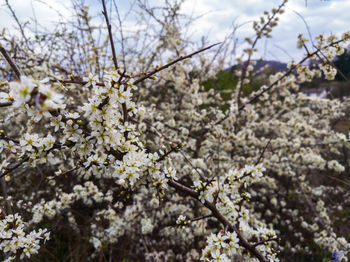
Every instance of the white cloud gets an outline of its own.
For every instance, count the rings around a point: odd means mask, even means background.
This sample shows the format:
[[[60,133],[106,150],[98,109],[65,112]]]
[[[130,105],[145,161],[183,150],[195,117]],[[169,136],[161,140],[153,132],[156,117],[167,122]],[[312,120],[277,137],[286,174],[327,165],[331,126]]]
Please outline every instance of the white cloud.
[[[313,36],[323,33],[328,34],[332,32],[339,34],[350,29],[350,15],[349,17],[350,4],[350,0],[308,0],[306,7],[305,0],[290,0],[287,4],[285,14],[280,16],[280,23],[274,30],[272,34],[273,38],[266,41],[267,45],[266,59],[274,59],[277,57],[285,62],[291,59],[275,45],[282,47],[296,59],[300,58],[302,54],[301,51],[296,49],[296,41],[299,33],[304,33],[307,37],[307,30],[301,18],[293,12],[296,11],[302,15],[307,22]],[[193,40],[200,40],[202,36],[207,36],[211,42],[223,41],[225,37],[232,29],[232,23],[235,19],[238,24],[257,19],[262,15],[264,10],[270,10],[280,4],[282,0],[219,0],[185,0],[181,11],[188,15],[192,15],[199,18],[193,22],[188,34]],[[52,22],[60,19],[59,12],[64,18],[69,18],[72,14],[72,9],[69,1],[57,0],[8,0],[15,10],[17,15],[23,23],[33,17],[32,6],[33,5],[37,19],[41,24],[48,25]],[[6,6],[2,5],[0,8],[1,26],[12,30],[14,23]],[[246,36],[250,36],[254,33],[250,23],[242,27],[236,32],[241,42]],[[94,16],[101,10],[100,1],[92,0],[86,0],[85,4],[89,6]],[[117,1],[121,13],[125,14],[133,1]],[[135,28],[131,25],[136,20],[133,11],[124,23],[129,28]],[[264,51],[265,39],[257,46],[261,49],[259,56],[264,56]],[[160,5],[165,2],[162,0],[152,0],[151,5]]]
[[[15,12],[19,20],[23,23],[31,21],[35,16],[40,24],[46,25],[51,23],[56,22],[63,18],[68,18],[71,14],[71,6],[69,1],[45,0],[40,1],[36,0],[24,0],[20,1],[16,0],[9,0],[9,3]],[[16,25],[14,20],[6,4],[3,4],[0,9],[1,22],[1,27],[6,28],[12,30],[13,26]]]
[[[307,6],[305,0],[291,0],[287,3],[285,13],[280,16],[280,22],[272,33],[273,38],[267,40],[267,59],[274,59],[278,58],[285,61],[291,60],[284,52],[274,46],[274,43],[286,50],[291,56],[297,60],[301,58],[302,52],[296,48],[297,37],[299,33],[303,33],[307,36],[307,30],[302,20],[294,11],[303,16],[309,27],[313,37],[321,33],[327,34],[332,33],[340,34],[345,31],[349,30],[350,18],[349,14],[350,6],[350,1],[342,0],[307,0]],[[211,28],[209,39],[213,39],[213,42],[218,41],[222,41],[224,37],[223,32],[231,27],[232,22],[236,17],[238,23],[255,20],[261,16],[265,9],[269,11],[280,4],[281,0],[274,0],[270,1],[262,0],[238,0],[234,1],[226,0],[219,1],[205,0],[198,1],[186,0],[184,10],[191,10],[191,5],[196,5],[196,15],[210,12],[194,24],[193,37],[199,38],[209,32],[205,28]],[[251,29],[251,23],[237,31],[239,39],[242,39],[254,33]],[[259,54],[261,57],[264,53],[265,39],[258,46],[261,50]],[[275,57],[268,55],[270,51]]]

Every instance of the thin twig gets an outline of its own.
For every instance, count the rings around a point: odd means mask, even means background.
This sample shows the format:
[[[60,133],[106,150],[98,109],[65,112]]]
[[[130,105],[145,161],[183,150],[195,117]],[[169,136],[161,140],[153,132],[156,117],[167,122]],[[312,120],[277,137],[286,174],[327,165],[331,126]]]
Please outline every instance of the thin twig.
[[[25,34],[24,29],[17,16],[14,10],[11,5],[10,5],[8,0],[5,0],[6,5],[10,11],[12,16],[16,22],[20,30],[21,34],[25,41],[26,45],[29,50],[33,52],[33,50],[29,47],[28,43],[28,39]]]
[[[266,145],[263,149],[261,154],[258,159],[255,165],[258,165],[260,162],[264,154],[272,139],[272,137],[271,137]]]
[[[339,182],[344,184],[348,186],[350,186],[350,183],[348,183],[338,178],[328,175],[326,176],[328,177]]]
[[[102,0],[103,8],[102,14],[104,15],[106,22],[107,27],[110,40],[112,52],[113,61],[114,63],[115,69],[119,69],[117,60],[116,55],[114,44],[113,38],[111,30],[111,25],[109,20],[105,3],[105,0]]]
[[[0,173],[0,178],[2,178],[8,174],[15,169],[16,169],[24,163],[28,161],[29,159],[29,157],[26,157],[19,162],[15,164],[11,167],[7,168],[6,172],[5,170],[1,175]]]
[[[179,151],[180,150],[182,146],[181,143],[179,143],[175,146],[171,146],[171,149],[167,152],[166,152],[161,156],[160,157],[160,158],[155,161],[157,162],[161,162],[163,160],[169,155],[173,152]]]
[[[294,60],[294,58],[286,51],[287,50],[283,48],[276,44],[273,44],[275,47],[279,49],[284,53],[292,60]]]
[[[294,10],[293,12],[299,16],[301,18],[304,23],[308,33],[310,40],[312,45],[314,46],[313,39],[309,26],[306,21],[305,19],[301,14]]]
[[[123,26],[121,18],[119,12],[119,10],[115,1],[116,0],[113,0],[113,2],[117,15],[117,17],[120,29],[120,32],[122,53],[123,60],[122,61],[124,69],[125,71],[126,69],[125,47],[124,44],[125,40],[123,32]]]
[[[265,242],[274,241],[278,241],[278,238],[276,237],[270,237],[270,238],[263,240],[262,240],[258,242],[253,245],[254,247],[267,243]]]
[[[184,153],[185,152],[180,151],[180,155],[181,153],[184,158],[190,165],[198,174],[201,178],[202,179],[204,180],[202,181],[206,181],[209,179],[206,177],[198,171],[198,168],[192,164],[192,162],[188,159]]]
[[[136,85],[141,82],[149,78],[153,75],[181,61],[191,57],[197,54],[207,50],[221,43],[217,43],[201,49],[190,54],[185,56],[181,56],[178,58],[163,66],[155,69],[144,76],[134,81],[133,84]]]
[[[11,214],[13,213],[12,210],[11,202],[8,199],[7,187],[6,182],[4,177],[3,177],[0,179],[3,193],[4,199],[5,203],[6,201],[7,209],[7,214]]]
[[[204,219],[206,218],[213,217],[213,214],[209,214],[205,215],[198,217],[190,219],[190,222],[192,222]]]

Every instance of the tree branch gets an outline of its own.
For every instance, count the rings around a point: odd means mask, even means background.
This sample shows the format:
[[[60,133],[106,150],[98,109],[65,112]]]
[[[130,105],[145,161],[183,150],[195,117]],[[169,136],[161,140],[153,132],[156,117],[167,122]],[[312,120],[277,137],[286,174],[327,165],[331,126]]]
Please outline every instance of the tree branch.
[[[21,73],[16,65],[7,52],[0,43],[0,51],[5,58],[6,60],[14,71],[18,79],[20,79],[21,75]]]
[[[238,229],[227,220],[218,210],[214,204],[207,201],[205,201],[203,205],[209,209],[212,213],[213,216],[217,218],[220,222],[232,232],[236,232],[238,239],[239,237],[239,244],[249,251],[253,255],[257,258],[258,258],[260,262],[268,262],[268,260],[258,251],[254,245],[255,244],[250,244],[243,236]],[[190,196],[199,201],[199,193],[192,189],[184,185],[173,180],[169,180],[168,182],[169,186],[170,186]]]
[[[136,85],[141,82],[149,78],[153,75],[181,61],[191,57],[197,54],[207,50],[221,43],[217,43],[201,49],[190,54],[185,56],[181,56],[178,58],[163,66],[155,69],[144,76],[136,80],[135,80],[133,84]]]
[[[105,0],[102,0],[103,8],[102,14],[104,15],[106,22],[107,27],[110,40],[112,52],[113,61],[114,63],[115,69],[116,69],[120,68],[118,66],[114,44],[113,38],[111,30],[111,25],[109,20],[105,3]]]

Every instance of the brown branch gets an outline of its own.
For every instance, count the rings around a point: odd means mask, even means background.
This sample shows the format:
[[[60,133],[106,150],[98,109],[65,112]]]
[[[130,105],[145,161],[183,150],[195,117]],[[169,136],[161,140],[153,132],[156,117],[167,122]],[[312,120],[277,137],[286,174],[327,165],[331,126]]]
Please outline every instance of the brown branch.
[[[252,103],[256,101],[259,98],[266,92],[268,91],[273,87],[280,81],[286,77],[286,76],[290,75],[293,70],[297,68],[297,67],[298,66],[294,65],[278,79],[276,80],[272,83],[266,88],[261,91],[255,96],[248,100],[248,102],[241,105],[238,109],[238,111],[240,111],[244,109],[247,105]],[[301,60],[298,64],[301,64],[309,58],[309,56],[306,56],[305,58]]]
[[[82,165],[79,165],[75,167],[61,173],[60,176],[63,176],[75,171],[75,170],[79,170],[77,169],[81,168]]]
[[[276,237],[271,237],[265,240],[262,240],[258,242],[253,245],[254,247],[267,243],[265,242],[274,241],[278,241],[278,238]]]
[[[199,195],[196,191],[180,183],[173,180],[169,180],[168,183],[170,186],[196,199],[198,199]]]
[[[237,177],[237,178],[232,181],[234,182],[241,181],[243,178],[248,177],[254,174],[250,172],[248,173],[244,173],[243,176],[239,177]],[[225,183],[229,180],[226,178],[224,182]]]
[[[268,262],[268,260],[251,244],[246,240],[238,229],[233,225],[219,212],[214,204],[210,203],[207,201],[205,201],[205,206],[212,211],[213,215],[214,216],[226,227],[232,232],[236,233],[239,240],[239,244],[249,251],[249,252],[257,258],[262,262]]]
[[[51,79],[50,78],[50,82],[59,82],[63,84],[77,84],[84,85],[88,83],[88,81],[75,80],[73,79],[67,80]],[[99,86],[104,86],[104,83],[103,82],[99,82],[95,84]]]
[[[190,219],[188,220],[191,222],[197,221],[200,220],[211,217],[213,217],[213,214],[208,214],[206,215],[205,215],[198,217]]]
[[[11,207],[12,203],[9,201],[8,197],[7,188],[6,182],[4,177],[3,177],[0,179],[3,193],[4,201],[6,202],[7,208],[7,212],[8,210],[7,214],[11,214],[13,213],[12,210],[12,205]]]
[[[175,146],[171,146],[171,149],[167,152],[166,152],[161,156],[160,157],[160,158],[156,160],[156,162],[160,162],[165,159],[168,155],[170,155],[172,152],[179,151],[182,146],[181,143],[179,143]]]
[[[271,137],[266,145],[263,149],[261,155],[260,155],[258,160],[257,161],[255,165],[258,165],[263,157],[264,154],[272,139],[272,137]]]
[[[144,76],[134,81],[133,84],[136,85],[141,82],[149,78],[153,75],[181,61],[191,57],[197,54],[207,50],[221,43],[217,43],[201,49],[190,54],[185,56],[181,56],[178,58],[163,66],[155,69]]]
[[[240,231],[225,218],[218,210],[214,204],[207,201],[205,201],[204,206],[208,208],[212,213],[212,215],[216,218],[223,224],[225,228],[227,227],[231,232],[235,232],[236,233],[238,238],[239,238],[239,244],[249,251],[249,252],[257,258],[262,262],[268,262],[268,260],[258,251],[254,245],[249,243],[243,236]],[[170,186],[190,196],[199,201],[199,193],[192,189],[184,185],[173,180],[169,180],[168,182],[169,186]]]
[[[0,103],[0,107],[5,107],[10,106],[15,102],[12,101],[10,102]]]
[[[7,52],[0,43],[0,51],[15,73],[18,79],[20,79],[21,75],[21,73],[16,65],[11,58]]]
[[[105,0],[102,0],[103,8],[102,14],[104,15],[106,22],[107,27],[110,40],[111,47],[112,51],[112,55],[114,64],[116,71],[119,67],[118,66],[114,44],[113,38],[111,30],[111,25],[109,20],[105,3]]]
[[[334,180],[344,184],[350,187],[350,183],[348,183],[338,178],[334,177],[330,175],[328,175],[326,176]]]
[[[201,178],[203,181],[207,181],[208,179],[208,178],[204,176],[201,172],[199,172],[197,167],[193,165],[191,161],[187,158],[184,152],[180,151],[181,154],[184,158],[190,165],[198,174]]]
[[[11,172],[12,171],[16,169],[21,166],[21,165],[29,160],[29,157],[26,157],[23,159],[22,160],[11,167],[7,168],[7,170],[1,174],[0,173],[0,178],[4,177],[5,176]]]

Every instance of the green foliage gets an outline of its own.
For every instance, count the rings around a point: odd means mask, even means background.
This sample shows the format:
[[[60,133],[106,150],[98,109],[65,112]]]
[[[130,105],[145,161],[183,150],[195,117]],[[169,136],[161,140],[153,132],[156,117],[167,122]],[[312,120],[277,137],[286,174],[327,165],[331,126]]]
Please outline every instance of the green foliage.
[[[216,77],[209,78],[201,83],[204,87],[204,90],[207,91],[214,90],[215,94],[219,93],[223,101],[227,102],[232,98],[237,87],[239,80],[235,73],[236,70],[240,70],[236,65],[229,69],[220,71],[214,76]],[[272,74],[277,72],[277,70],[269,67],[259,72],[256,71],[248,77],[249,83],[242,85],[242,96],[248,96],[252,93],[258,90],[262,85],[267,84],[267,75]],[[229,104],[224,104],[221,108],[224,112],[229,108]],[[257,63],[257,65],[264,61],[260,59]],[[202,108],[209,106],[218,106],[216,105],[206,105]],[[191,75],[196,76],[195,71]]]
[[[202,83],[206,91],[210,91],[208,90],[213,89],[217,92],[220,92],[220,94],[224,101],[228,101],[231,98],[233,90],[235,89],[238,82],[238,78],[235,76],[234,72],[230,70],[231,71],[226,70],[228,71],[221,71],[217,73],[215,78],[210,78],[205,81]]]
[[[215,78],[210,78],[201,83],[204,87],[204,91],[209,91],[213,89],[215,94],[219,93],[221,97],[225,102],[231,99],[233,92],[235,89],[238,82],[238,78],[235,75],[233,71],[223,70],[225,71],[221,71],[216,74]],[[221,108],[224,112],[225,111],[229,108],[229,105],[225,103]],[[211,105],[207,104],[201,107],[204,108],[210,106],[219,106],[217,105]]]

